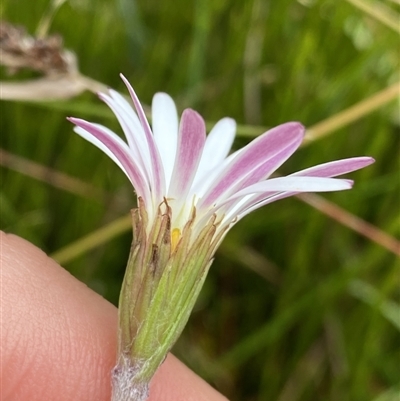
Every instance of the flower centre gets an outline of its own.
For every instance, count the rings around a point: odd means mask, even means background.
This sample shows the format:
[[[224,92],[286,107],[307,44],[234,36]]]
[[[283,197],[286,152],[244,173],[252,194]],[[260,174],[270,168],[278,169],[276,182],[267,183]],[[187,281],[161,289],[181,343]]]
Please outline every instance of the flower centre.
[[[178,243],[181,236],[181,231],[179,228],[175,228],[172,230],[171,237],[171,251],[172,253],[175,249]]]

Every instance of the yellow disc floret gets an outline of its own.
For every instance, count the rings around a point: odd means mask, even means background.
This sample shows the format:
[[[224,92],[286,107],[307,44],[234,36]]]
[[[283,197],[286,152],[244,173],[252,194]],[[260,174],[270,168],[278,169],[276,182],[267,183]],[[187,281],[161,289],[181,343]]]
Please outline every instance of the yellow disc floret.
[[[180,239],[181,235],[181,231],[179,228],[175,228],[172,230],[171,237],[171,251],[173,252],[175,249]]]

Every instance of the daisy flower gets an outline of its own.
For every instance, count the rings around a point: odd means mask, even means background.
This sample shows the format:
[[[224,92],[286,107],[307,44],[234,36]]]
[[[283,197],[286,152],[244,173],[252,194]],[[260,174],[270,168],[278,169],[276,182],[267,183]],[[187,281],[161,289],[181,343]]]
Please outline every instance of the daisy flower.
[[[272,202],[303,192],[321,192],[347,190],[352,187],[353,181],[336,177],[362,168],[374,162],[371,157],[358,157],[334,161],[308,168],[285,177],[270,178],[272,174],[295,152],[303,140],[305,129],[299,122],[289,122],[268,130],[241,149],[229,154],[235,136],[236,124],[232,118],[221,118],[207,136],[204,120],[196,111],[189,109],[183,111],[180,122],[173,99],[165,93],[157,93],[152,100],[152,129],[133,89],[125,77],[121,75],[131,97],[135,110],[123,96],[113,90],[99,96],[112,110],[120,123],[126,141],[104,126],[76,118],[68,118],[75,126],[75,132],[102,150],[118,165],[132,183],[138,198],[138,207],[132,211],[134,239],[121,292],[119,308],[119,355],[117,365],[113,372],[113,400],[146,400],[148,392],[148,383],[183,329],[202,286],[218,245],[231,227],[250,212]]]

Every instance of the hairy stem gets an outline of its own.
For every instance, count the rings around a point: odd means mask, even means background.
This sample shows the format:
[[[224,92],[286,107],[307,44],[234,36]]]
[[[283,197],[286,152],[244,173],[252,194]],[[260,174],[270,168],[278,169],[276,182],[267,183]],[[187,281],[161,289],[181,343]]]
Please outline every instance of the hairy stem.
[[[132,365],[128,357],[121,357],[117,364],[112,371],[112,397],[111,401],[146,401],[149,396],[149,383],[140,381],[137,380],[137,374],[140,369],[140,367]]]

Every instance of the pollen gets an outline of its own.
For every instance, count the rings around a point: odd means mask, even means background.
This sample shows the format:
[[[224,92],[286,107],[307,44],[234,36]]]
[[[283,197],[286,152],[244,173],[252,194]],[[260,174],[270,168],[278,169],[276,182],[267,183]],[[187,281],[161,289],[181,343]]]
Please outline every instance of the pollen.
[[[171,237],[171,251],[174,251],[178,243],[181,236],[181,232],[179,228],[175,228],[172,230]]]

